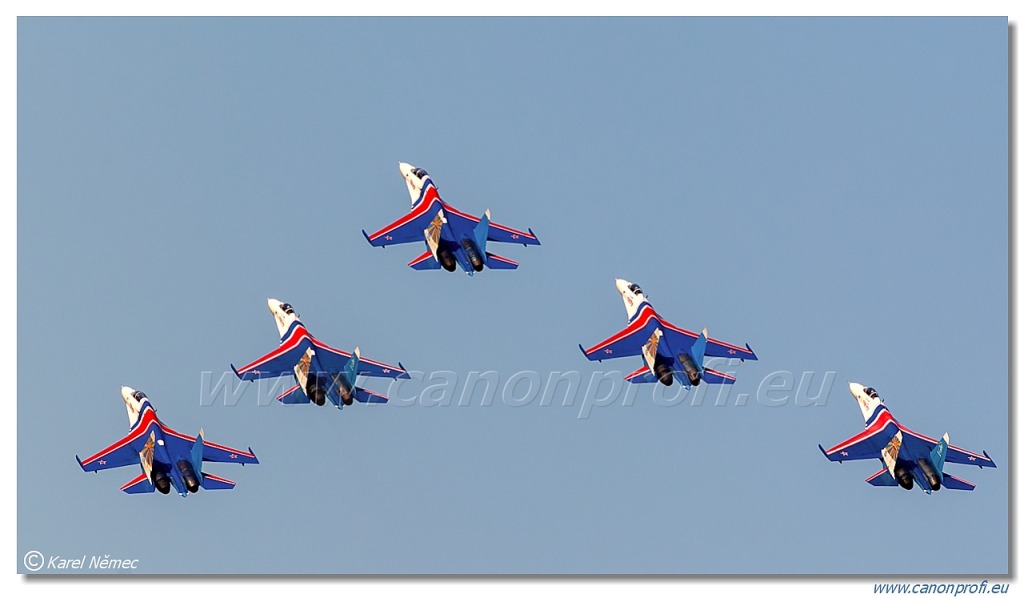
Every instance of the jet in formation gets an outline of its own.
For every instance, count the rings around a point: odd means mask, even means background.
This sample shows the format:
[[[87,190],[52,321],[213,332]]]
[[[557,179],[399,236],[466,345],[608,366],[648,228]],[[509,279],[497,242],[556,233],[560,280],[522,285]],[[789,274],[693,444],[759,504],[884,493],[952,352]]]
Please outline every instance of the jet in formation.
[[[819,444],[819,449],[831,461],[879,459],[885,466],[865,480],[873,486],[899,486],[910,491],[915,483],[928,494],[941,488],[974,491],[975,484],[944,472],[943,468],[946,462],[987,467],[997,467],[985,451],[977,454],[949,444],[948,434],[937,440],[912,431],[901,424],[894,418],[875,389],[851,382],[849,387],[861,410],[865,421],[864,431],[826,450]]]
[[[372,234],[363,233],[371,245],[376,247],[424,241],[427,250],[407,264],[414,269],[422,270],[444,269],[452,273],[459,266],[470,276],[486,268],[513,271],[519,263],[488,251],[488,242],[519,243],[525,245],[541,245],[532,230],[523,231],[492,222],[489,209],[481,218],[461,212],[442,200],[433,181],[426,170],[401,162],[398,167],[406,183],[413,205],[409,213]]]
[[[285,404],[314,403],[322,407],[328,400],[339,409],[356,401],[364,403],[383,403],[388,400],[386,396],[356,386],[356,377],[360,375],[398,379],[411,377],[402,365],[391,365],[361,356],[358,347],[351,353],[330,346],[314,337],[307,329],[291,305],[274,299],[267,299],[268,307],[276,322],[281,339],[280,345],[272,351],[241,368],[230,367],[240,379],[250,381],[262,378],[274,378],[289,374],[294,376],[296,383],[275,398]]]
[[[259,463],[251,449],[244,451],[206,441],[202,429],[196,438],[172,430],[157,418],[155,409],[144,393],[125,386],[120,391],[127,410],[130,427],[127,435],[115,443],[84,460],[75,456],[84,471],[91,472],[136,464],[141,464],[142,473],[121,487],[124,492],[132,494],[150,493],[155,490],[167,495],[172,488],[183,497],[200,490],[231,489],[236,485],[233,481],[201,471],[203,461],[248,464]]]
[[[670,387],[675,379],[687,388],[698,385],[703,381],[710,384],[734,384],[734,376],[703,366],[706,357],[738,358],[742,360],[757,360],[749,345],[743,347],[708,337],[706,328],[699,334],[675,326],[658,315],[638,285],[618,278],[615,285],[623,300],[629,323],[622,331],[587,349],[580,347],[586,357],[592,361],[631,356],[643,356],[644,365],[626,376],[626,380],[635,383],[659,382]]]

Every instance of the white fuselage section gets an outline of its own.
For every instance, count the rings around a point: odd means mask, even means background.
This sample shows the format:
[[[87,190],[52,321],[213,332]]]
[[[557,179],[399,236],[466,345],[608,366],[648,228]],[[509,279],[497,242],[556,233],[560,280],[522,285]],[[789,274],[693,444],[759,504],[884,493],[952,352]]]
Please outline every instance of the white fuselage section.
[[[135,389],[126,386],[122,386],[121,391],[122,398],[125,403],[130,427],[134,426],[141,414],[141,402],[135,398]]]
[[[883,402],[876,392],[873,397],[868,391],[868,388],[858,383],[850,382],[849,385],[850,392],[857,401],[865,421],[866,422],[870,419],[878,406]]]
[[[638,286],[624,279],[616,279],[616,287],[623,300],[628,319],[631,321],[634,317],[642,304],[648,300]]]
[[[299,320],[299,316],[290,305],[268,297],[268,308],[274,317],[279,333],[283,340],[285,335],[291,327],[293,323]],[[314,352],[313,348],[308,348],[293,369],[299,386],[305,392],[307,392],[307,383],[310,366]]]
[[[423,186],[423,180],[417,173],[418,169],[410,164],[402,162],[399,162],[399,168],[400,172],[407,185],[407,188],[411,199],[411,203],[415,205],[421,194]]]

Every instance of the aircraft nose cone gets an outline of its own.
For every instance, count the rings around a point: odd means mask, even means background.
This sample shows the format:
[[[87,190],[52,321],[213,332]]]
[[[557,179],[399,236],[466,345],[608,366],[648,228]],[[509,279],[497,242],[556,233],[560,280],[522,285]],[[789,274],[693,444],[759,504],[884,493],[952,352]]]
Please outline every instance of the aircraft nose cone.
[[[852,395],[856,397],[863,393],[865,387],[859,383],[853,382],[849,382],[849,388]]]
[[[632,284],[628,281],[623,279],[616,279],[615,282],[617,290],[621,293],[625,293],[628,289],[628,287]]]
[[[403,162],[399,162],[399,168],[400,172],[404,177],[410,174],[414,168],[411,164]]]
[[[267,301],[268,309],[273,313],[278,309],[279,309],[282,304],[280,301],[272,298],[268,298]]]
[[[126,401],[134,395],[135,391],[133,388],[126,386],[121,386],[121,393],[122,399]]]

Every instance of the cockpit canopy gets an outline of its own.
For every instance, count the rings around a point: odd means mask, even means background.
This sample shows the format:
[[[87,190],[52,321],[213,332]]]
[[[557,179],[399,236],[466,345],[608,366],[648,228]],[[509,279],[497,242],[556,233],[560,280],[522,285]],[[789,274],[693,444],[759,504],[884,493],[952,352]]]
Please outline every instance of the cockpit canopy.
[[[429,176],[426,170],[421,168],[415,168],[410,172],[419,179],[425,178]]]
[[[138,401],[141,401],[148,398],[146,394],[141,391],[135,391],[132,395],[133,398]]]
[[[639,295],[643,293],[643,292],[640,286],[636,284],[630,284],[628,288],[634,295]]]
[[[289,304],[284,302],[281,306],[282,312],[283,310],[286,314],[293,315],[295,314],[293,307]]]
[[[871,387],[868,387],[863,390],[869,397],[873,399],[882,400],[881,398],[875,389]]]

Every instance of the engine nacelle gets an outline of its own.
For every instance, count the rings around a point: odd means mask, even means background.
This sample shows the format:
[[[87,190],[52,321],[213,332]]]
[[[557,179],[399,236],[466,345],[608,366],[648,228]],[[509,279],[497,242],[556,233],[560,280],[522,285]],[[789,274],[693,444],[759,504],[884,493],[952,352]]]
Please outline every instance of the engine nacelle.
[[[921,458],[917,462],[931,490],[936,491],[941,488],[941,475],[936,471],[934,467],[927,459]]]
[[[193,493],[197,492],[200,487],[200,484],[196,473],[191,463],[185,460],[181,460],[176,464],[179,470],[185,483],[187,490]]]
[[[335,382],[338,393],[341,398],[343,404],[346,406],[352,405],[355,395],[355,391],[352,386],[343,375],[337,375],[335,378]]]
[[[311,374],[306,379],[305,393],[310,400],[318,406],[323,406],[326,402],[327,391],[321,383],[320,378]]]
[[[692,356],[687,353],[679,354],[678,358],[687,377],[691,386],[699,386],[701,379],[701,369],[694,361]]]
[[[447,247],[439,246],[436,253],[436,256],[443,269],[449,272],[454,272],[456,268],[457,264],[455,257]]]
[[[463,239],[461,245],[466,252],[473,268],[477,272],[484,270],[484,262],[478,250],[473,242],[468,239]]]
[[[158,491],[162,494],[168,494],[171,487],[171,482],[169,476],[163,471],[156,469],[152,470],[152,481],[157,491]]]
[[[898,482],[899,486],[907,490],[912,490],[914,483],[914,478],[910,471],[904,467],[897,467],[894,472],[897,483]]]
[[[655,363],[654,370],[654,374],[660,383],[666,386],[671,386],[674,378],[671,368],[665,363],[659,361]]]

